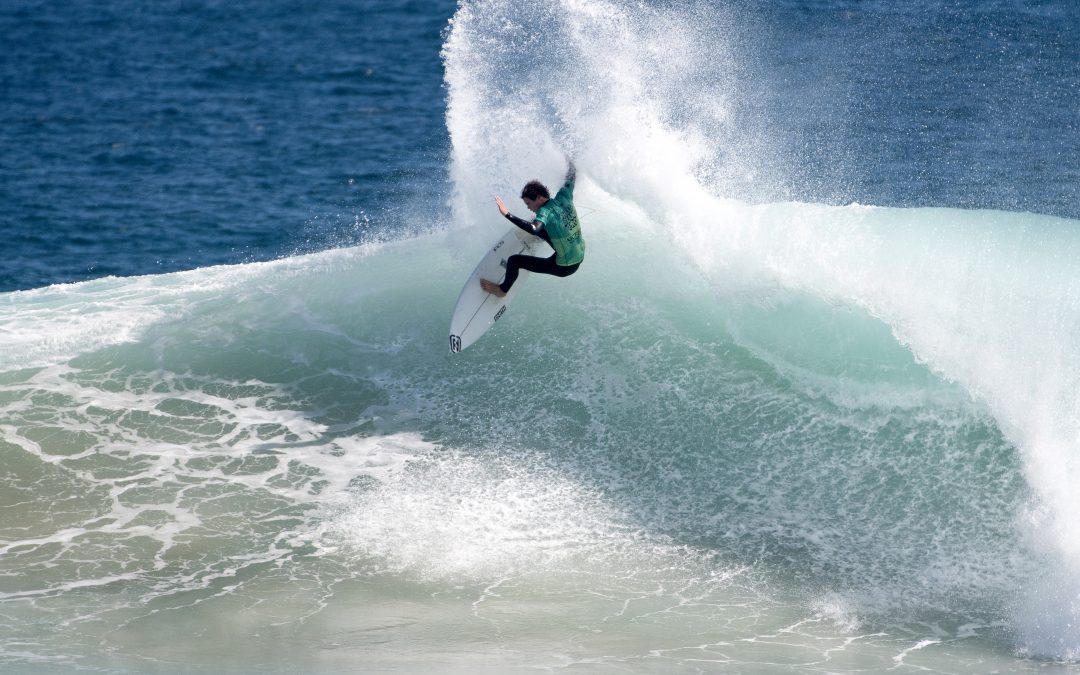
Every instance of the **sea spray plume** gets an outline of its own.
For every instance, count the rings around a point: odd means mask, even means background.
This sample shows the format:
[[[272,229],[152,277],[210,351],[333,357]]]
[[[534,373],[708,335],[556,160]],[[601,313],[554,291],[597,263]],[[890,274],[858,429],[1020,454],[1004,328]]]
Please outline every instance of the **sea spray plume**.
[[[729,177],[763,172],[760,161],[764,142],[729,123],[733,101],[737,98],[738,68],[727,38],[735,22],[731,11],[722,7],[643,6],[639,3],[577,2],[528,3],[505,1],[464,3],[452,21],[443,52],[448,92],[447,123],[452,143],[453,208],[458,221],[472,224],[489,219],[491,192],[510,191],[539,174],[560,174],[563,150],[574,154],[584,175],[618,195],[634,194],[634,201],[663,223],[674,201],[699,200],[701,194],[725,193]]]

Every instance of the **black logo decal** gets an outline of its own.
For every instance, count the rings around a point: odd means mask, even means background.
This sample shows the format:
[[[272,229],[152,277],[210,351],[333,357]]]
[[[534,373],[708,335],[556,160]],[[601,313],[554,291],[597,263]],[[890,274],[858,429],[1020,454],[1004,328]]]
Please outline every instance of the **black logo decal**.
[[[507,308],[507,305],[503,305],[495,315],[493,321],[498,321],[505,312]]]
[[[462,348],[461,343],[461,338],[456,335],[450,335],[449,339],[450,347],[450,352],[455,353],[461,352]]]

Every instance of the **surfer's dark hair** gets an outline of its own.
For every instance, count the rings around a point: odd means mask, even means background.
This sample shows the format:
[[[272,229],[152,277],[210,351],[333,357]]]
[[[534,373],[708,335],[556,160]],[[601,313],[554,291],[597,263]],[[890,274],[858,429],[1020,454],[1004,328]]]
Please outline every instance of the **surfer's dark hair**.
[[[522,190],[521,197],[525,199],[535,200],[542,196],[550,200],[550,193],[547,187],[538,181],[534,180],[527,183]]]

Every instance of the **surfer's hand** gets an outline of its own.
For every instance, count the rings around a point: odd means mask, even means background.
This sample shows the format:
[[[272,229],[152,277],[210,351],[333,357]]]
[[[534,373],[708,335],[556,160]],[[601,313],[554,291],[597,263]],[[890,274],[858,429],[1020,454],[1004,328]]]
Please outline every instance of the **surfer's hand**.
[[[510,213],[508,209],[500,196],[496,196],[495,200],[501,214],[505,217]]]

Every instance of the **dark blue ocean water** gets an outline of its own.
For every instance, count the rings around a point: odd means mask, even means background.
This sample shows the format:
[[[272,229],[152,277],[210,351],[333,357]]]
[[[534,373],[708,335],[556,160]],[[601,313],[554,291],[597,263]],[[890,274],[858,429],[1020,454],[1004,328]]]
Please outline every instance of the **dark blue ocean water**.
[[[447,152],[440,56],[441,34],[455,6],[447,0],[332,2],[188,2],[34,2],[14,1],[0,6],[0,32],[5,46],[0,61],[0,228],[6,242],[0,289],[14,289],[107,275],[130,275],[273,257],[353,241],[373,216],[383,227],[397,225],[400,206],[422,198],[439,205]]]
[[[427,226],[446,216],[448,142],[440,45],[456,4],[448,0],[390,0],[278,2],[165,0],[151,3],[8,0],[0,8],[0,230],[6,243],[0,290],[23,289],[102,276],[140,274],[255,260],[353,243],[372,233]],[[768,137],[768,153],[754,159],[769,175],[729,195],[754,201],[796,200],[898,206],[986,207],[1080,217],[1080,9],[1074,2],[1017,0],[931,2],[921,1],[782,0],[731,4],[734,26],[722,36],[737,62],[739,100],[732,106],[734,134]]]
[[[795,199],[838,200],[892,206],[939,206],[1000,209],[1080,217],[1080,5],[1064,1],[990,0],[832,2],[785,1],[761,4],[756,35],[765,39],[751,51],[762,89],[761,117],[783,137]]]

